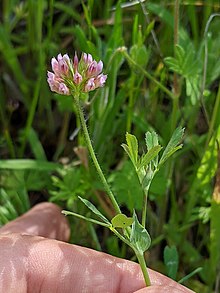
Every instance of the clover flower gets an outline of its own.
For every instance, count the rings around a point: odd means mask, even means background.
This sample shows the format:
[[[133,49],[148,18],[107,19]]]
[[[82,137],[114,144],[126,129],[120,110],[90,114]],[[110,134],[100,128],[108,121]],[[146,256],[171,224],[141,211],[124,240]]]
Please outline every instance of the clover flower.
[[[98,62],[94,60],[91,54],[82,53],[80,60],[80,62],[76,53],[72,61],[67,54],[64,55],[58,54],[57,58],[52,57],[51,64],[53,72],[48,71],[47,76],[48,76],[47,80],[50,87],[51,91],[64,95],[70,95],[75,93],[92,91],[99,87],[103,87],[108,76],[102,73],[103,66],[103,62],[101,60]]]

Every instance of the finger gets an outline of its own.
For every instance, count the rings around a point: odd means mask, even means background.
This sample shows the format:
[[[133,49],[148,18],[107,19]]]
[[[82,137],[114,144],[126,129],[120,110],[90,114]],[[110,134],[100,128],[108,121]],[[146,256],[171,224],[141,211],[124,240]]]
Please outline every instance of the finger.
[[[175,284],[177,285],[169,286],[163,285],[157,286],[159,285],[150,286],[146,288],[144,288],[134,292],[135,293],[188,293],[192,292],[193,293],[193,291],[186,288],[187,287],[182,286],[177,283]]]
[[[16,285],[19,281],[19,288],[23,288],[27,291],[20,291],[21,293],[29,291],[33,293],[38,292],[70,292],[79,293],[83,292],[128,293],[134,292],[145,287],[145,285],[140,268],[138,264],[85,248],[58,241],[36,237],[16,235],[2,235],[0,241],[0,247],[2,252],[0,256],[0,272],[3,265],[5,267],[0,279],[0,292],[15,292]],[[153,285],[159,286],[176,286],[175,282],[157,273],[150,270],[150,278]],[[154,291],[139,291],[142,292],[156,292]],[[179,284],[179,288],[185,288]],[[189,291],[180,291],[178,292],[191,292]],[[13,271],[13,278],[10,277]],[[14,247],[10,251],[9,247]]]
[[[43,237],[54,238],[59,240],[66,241],[69,239],[70,231],[69,226],[67,220],[65,216],[61,214],[61,209],[57,205],[50,203],[40,203],[32,208],[32,209],[20,217],[15,220],[10,222],[4,226],[0,230],[0,234],[15,233],[43,236]]]
[[[163,293],[178,293],[176,292],[183,293],[191,293],[195,291],[193,291],[165,276],[153,270],[149,269],[148,270],[152,286],[145,288],[134,293]]]

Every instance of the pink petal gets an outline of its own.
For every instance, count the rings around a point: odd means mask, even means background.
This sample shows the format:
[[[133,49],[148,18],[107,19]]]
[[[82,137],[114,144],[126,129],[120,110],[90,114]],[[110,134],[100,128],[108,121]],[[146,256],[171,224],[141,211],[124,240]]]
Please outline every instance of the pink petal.
[[[75,72],[78,70],[78,66],[79,62],[78,57],[75,51],[74,60],[74,68]]]
[[[54,72],[54,73],[58,73],[59,72],[59,68],[58,61],[57,62],[56,58],[53,57],[51,61],[51,65]]]
[[[94,90],[96,86],[95,87],[94,78],[90,78],[87,82],[85,86],[84,91],[86,92]]]
[[[69,64],[70,64],[70,59],[68,55],[69,54],[65,54],[64,56],[63,54],[63,61],[64,59],[66,63]]]
[[[95,81],[96,88],[101,87],[103,87],[107,78],[107,75],[101,74],[95,79],[94,83]]]
[[[88,55],[87,63],[90,64],[93,60],[92,56],[93,55],[89,54]]]
[[[82,75],[77,72],[74,74],[74,83],[78,85],[79,84],[82,82]]]
[[[63,83],[61,83],[59,84],[58,93],[66,95],[70,95],[70,92],[66,85]]]
[[[96,73],[97,75],[101,73],[103,68],[103,62],[100,60],[97,65]]]
[[[57,57],[58,62],[59,61],[63,59],[62,55],[59,53]]]

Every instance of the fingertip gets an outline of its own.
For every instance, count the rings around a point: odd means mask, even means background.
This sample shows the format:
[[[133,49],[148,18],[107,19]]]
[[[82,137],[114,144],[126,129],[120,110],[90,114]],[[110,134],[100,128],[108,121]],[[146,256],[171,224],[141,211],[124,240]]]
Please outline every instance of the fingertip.
[[[68,241],[70,234],[70,230],[68,222],[65,216],[61,214],[61,209],[55,204],[47,202],[44,202],[36,205],[26,213],[21,216],[13,221],[10,222],[0,229],[0,234],[16,233],[47,237],[48,238],[55,239],[63,241]]]
[[[150,287],[140,289],[140,290],[133,292],[136,293],[186,293],[191,291],[187,291],[180,289],[182,288],[178,288],[171,286],[148,286]]]
[[[32,208],[31,212],[36,213],[37,217],[39,214],[42,218],[42,221],[46,224],[45,229],[44,231],[45,235],[36,234],[39,236],[43,236],[48,238],[55,239],[62,241],[68,241],[70,236],[70,229],[68,220],[66,216],[61,213],[62,209],[57,205],[53,203],[49,202],[43,202],[36,205]]]

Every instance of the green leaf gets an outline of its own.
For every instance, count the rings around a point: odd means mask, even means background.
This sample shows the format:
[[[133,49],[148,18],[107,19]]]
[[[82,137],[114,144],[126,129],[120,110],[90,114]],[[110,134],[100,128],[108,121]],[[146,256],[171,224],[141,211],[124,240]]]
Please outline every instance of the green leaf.
[[[108,224],[110,224],[109,220],[94,206],[91,202],[78,196],[79,199],[94,213],[101,219]]]
[[[154,14],[155,14],[165,23],[170,27],[174,27],[173,26],[174,21],[173,16],[169,10],[166,8],[168,7],[164,8],[166,7],[160,4],[162,3],[157,4],[152,1],[147,1],[146,4],[147,12],[148,10]],[[154,2],[156,2],[155,0]]]
[[[146,167],[158,154],[162,148],[160,145],[159,145],[152,147],[140,160],[140,164],[138,165],[138,169],[141,169],[142,167]]]
[[[198,76],[196,76],[192,77],[186,78],[186,93],[189,98],[190,98],[192,105],[195,105],[198,101],[200,93],[200,86],[199,88],[200,80],[198,77]]]
[[[72,202],[78,198],[78,196],[82,196],[87,193],[87,191],[91,189],[91,188],[87,172],[84,171],[86,170],[82,167],[66,166],[65,168],[58,170],[58,174],[51,177],[52,178],[53,186],[54,187],[50,192],[51,195],[50,200],[53,201],[63,201]]]
[[[179,45],[176,45],[175,48],[175,52],[176,56],[180,63],[183,63],[181,62],[185,59],[185,55],[186,53],[184,49],[184,48]]]
[[[132,162],[135,167],[137,166],[138,156],[138,143],[137,139],[134,135],[127,133],[126,132],[126,137],[127,145],[123,144],[122,145],[122,146],[130,158]]]
[[[182,139],[184,132],[184,128],[180,127],[178,127],[174,132],[168,144],[163,153],[159,163],[160,165],[164,163],[171,155],[182,147],[182,145],[178,145]]]
[[[130,50],[130,54],[133,60],[138,64],[144,67],[145,67],[148,61],[149,57],[149,53],[146,48],[145,45],[140,46],[136,44],[132,46]]]
[[[122,214],[118,214],[113,218],[112,218],[111,222],[114,228],[123,228],[123,229],[128,227],[131,226],[134,221],[135,220],[131,217],[127,217],[126,215]]]
[[[215,176],[218,165],[218,144],[215,142],[220,140],[220,127],[219,125],[217,132],[213,134],[212,138],[210,140],[207,148],[204,153],[199,167],[197,171],[196,177],[198,186],[202,186],[203,189],[205,184],[209,184],[213,178]]]
[[[146,189],[147,191],[153,179],[155,173],[153,172],[151,166],[147,171],[146,173],[145,171],[145,176],[143,178],[142,182],[141,182],[143,190],[145,191]]]
[[[179,45],[176,45],[175,50],[175,58],[173,57],[168,57],[164,59],[165,63],[169,66],[170,70],[171,70],[180,74],[184,77],[186,78],[190,78],[190,79],[196,76],[197,77],[196,79],[198,80],[198,75],[200,68],[198,61],[198,57],[194,49],[192,44],[188,44],[188,45],[185,49]]]
[[[49,162],[41,160],[22,159],[13,159],[11,160],[0,160],[0,169],[10,169],[19,170],[32,169],[44,171],[51,171],[56,169],[60,167],[61,165],[57,163]]]
[[[178,281],[179,284],[181,284],[185,282],[190,278],[196,274],[200,272],[205,268],[203,267],[199,267],[197,268],[187,275],[183,277],[183,278]],[[212,274],[215,275],[215,274],[216,273]]]
[[[132,225],[132,229],[130,237],[130,241],[133,246],[139,253],[143,253],[149,248],[151,243],[151,239],[149,234],[147,231],[139,222],[135,212],[134,211],[133,217],[134,221]]]
[[[18,217],[18,213],[12,202],[12,201],[8,193],[2,188],[0,188],[0,204],[1,208],[4,208],[8,215],[7,216],[11,221],[17,217]]]
[[[149,150],[155,146],[159,145],[158,140],[158,136],[155,131],[149,132],[149,131],[145,133],[145,140],[148,151]]]
[[[111,224],[109,223],[107,224],[96,220],[91,218],[86,217],[77,213],[76,213],[69,211],[63,210],[60,212],[66,216],[70,216],[68,215],[74,216],[80,219],[85,220],[94,224],[96,224],[106,227],[110,228],[111,226]]]
[[[182,74],[182,70],[180,66],[179,65],[178,61],[173,57],[168,57],[164,58],[165,65],[166,64],[169,68],[170,70],[176,72],[180,74]]]
[[[167,272],[168,277],[173,278],[171,279],[176,280],[176,278],[179,262],[179,258],[177,250],[175,246],[169,247],[170,246],[166,246],[164,250],[164,262],[166,266]]]
[[[210,268],[213,272],[213,278],[215,275],[215,268],[219,266],[220,260],[220,227],[219,223],[220,207],[220,197],[219,192],[217,193],[216,191],[216,197],[218,198],[213,199],[212,204],[211,202],[210,222],[211,229],[210,238]],[[219,189],[219,185],[217,189],[215,186],[215,190]]]
[[[42,145],[39,139],[37,132],[32,128],[31,127],[28,133],[28,140],[30,144],[32,151],[34,155],[37,160],[42,160],[47,161],[47,158]]]

